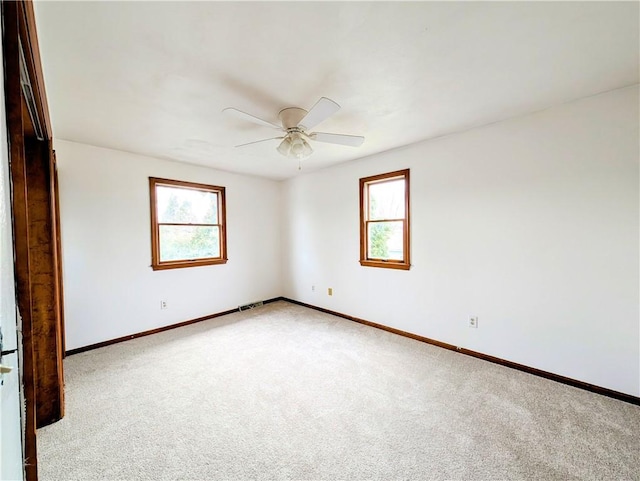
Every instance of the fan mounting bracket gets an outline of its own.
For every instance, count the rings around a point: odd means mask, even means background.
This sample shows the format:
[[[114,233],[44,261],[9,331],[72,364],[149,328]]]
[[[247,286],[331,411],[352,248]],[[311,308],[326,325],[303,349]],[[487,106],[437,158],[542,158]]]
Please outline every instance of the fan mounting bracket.
[[[286,108],[280,111],[278,115],[281,121],[284,130],[288,131],[289,130],[297,127],[299,123],[306,115],[307,111],[303,109],[294,107],[289,107],[291,108]]]

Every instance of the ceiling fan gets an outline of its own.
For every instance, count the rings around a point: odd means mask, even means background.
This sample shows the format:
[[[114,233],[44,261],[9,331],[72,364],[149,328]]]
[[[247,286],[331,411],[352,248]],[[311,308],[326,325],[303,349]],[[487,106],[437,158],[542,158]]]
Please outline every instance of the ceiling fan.
[[[285,156],[301,160],[309,156],[313,151],[310,141],[315,141],[349,146],[358,147],[364,142],[364,137],[351,135],[319,132],[307,133],[316,126],[339,110],[340,106],[335,102],[325,97],[321,97],[309,111],[295,107],[286,108],[280,111],[278,115],[281,125],[270,122],[234,108],[224,108],[223,113],[264,126],[283,131],[283,136],[269,138],[238,145],[235,147],[240,147],[273,140],[282,140],[277,148],[278,152]]]

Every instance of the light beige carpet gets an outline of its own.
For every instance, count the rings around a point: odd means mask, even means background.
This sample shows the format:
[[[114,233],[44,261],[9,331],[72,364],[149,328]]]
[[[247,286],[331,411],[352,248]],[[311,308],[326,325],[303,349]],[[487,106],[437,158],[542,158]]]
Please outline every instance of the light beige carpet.
[[[323,480],[404,479],[503,480],[640,479],[640,407],[479,360],[285,302],[278,303],[76,355],[65,360],[67,406],[64,420],[38,431],[40,480],[203,480],[294,479]]]

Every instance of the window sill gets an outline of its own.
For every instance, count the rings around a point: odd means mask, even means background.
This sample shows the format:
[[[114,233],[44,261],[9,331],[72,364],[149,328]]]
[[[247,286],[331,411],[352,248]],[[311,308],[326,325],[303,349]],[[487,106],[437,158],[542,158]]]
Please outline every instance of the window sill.
[[[158,264],[152,264],[151,266],[153,270],[163,270],[181,268],[204,266],[212,265],[225,264],[227,263],[227,259],[204,259],[200,260],[184,261],[166,262]]]
[[[407,263],[394,261],[389,261],[367,260],[360,260],[361,266],[372,267],[387,268],[391,269],[408,270],[410,269],[411,265]]]

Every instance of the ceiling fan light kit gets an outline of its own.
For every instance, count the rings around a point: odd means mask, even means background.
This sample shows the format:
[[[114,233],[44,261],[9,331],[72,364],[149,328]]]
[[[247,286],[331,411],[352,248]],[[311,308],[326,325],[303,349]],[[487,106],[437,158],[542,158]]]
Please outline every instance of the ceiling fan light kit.
[[[284,156],[300,160],[307,158],[314,152],[311,146],[311,140],[321,142],[358,147],[364,142],[364,137],[340,134],[316,132],[308,134],[307,132],[339,110],[340,106],[335,102],[323,96],[309,111],[295,107],[285,108],[279,112],[280,126],[234,108],[225,108],[223,112],[263,126],[275,128],[285,132],[284,137],[276,137],[247,143],[235,146],[240,147],[271,140],[282,140],[276,150]]]
[[[277,149],[282,155],[300,160],[309,157],[313,152],[313,150],[309,143],[308,138],[303,132],[290,132],[279,145]]]

